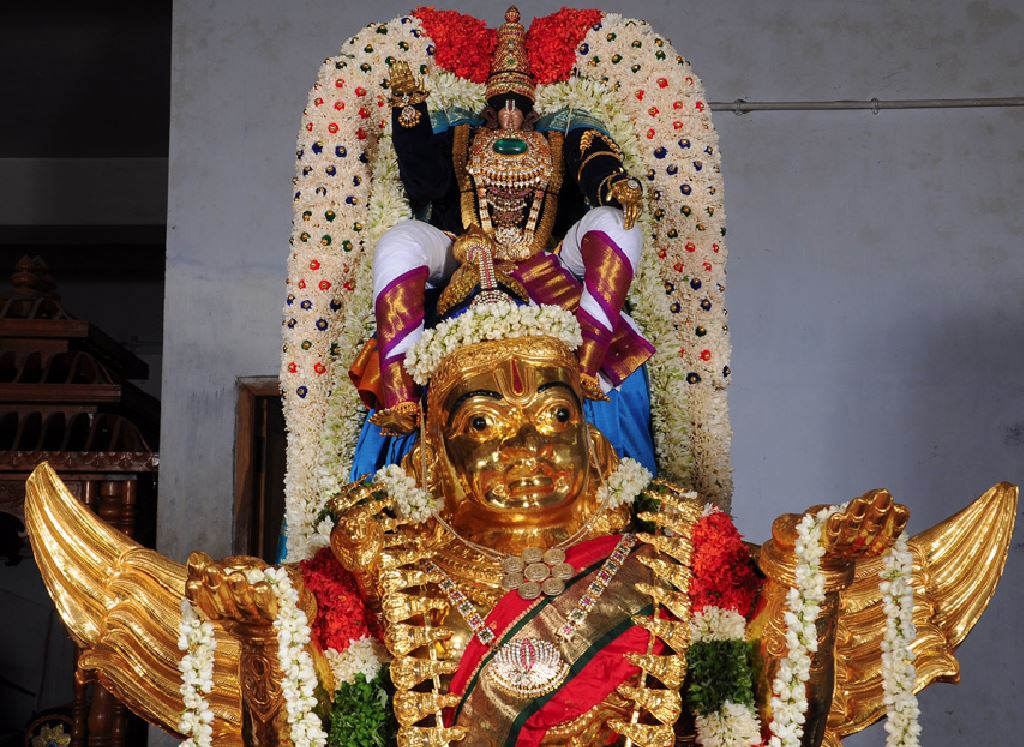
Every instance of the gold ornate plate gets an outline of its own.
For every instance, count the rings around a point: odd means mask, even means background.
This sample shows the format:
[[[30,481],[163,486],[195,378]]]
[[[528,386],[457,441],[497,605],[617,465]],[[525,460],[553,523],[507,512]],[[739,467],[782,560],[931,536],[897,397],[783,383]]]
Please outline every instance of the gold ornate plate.
[[[528,637],[511,641],[500,648],[486,671],[488,677],[505,693],[519,698],[534,698],[551,692],[563,682],[569,671],[569,666],[562,658],[557,648],[549,642],[536,638]]]

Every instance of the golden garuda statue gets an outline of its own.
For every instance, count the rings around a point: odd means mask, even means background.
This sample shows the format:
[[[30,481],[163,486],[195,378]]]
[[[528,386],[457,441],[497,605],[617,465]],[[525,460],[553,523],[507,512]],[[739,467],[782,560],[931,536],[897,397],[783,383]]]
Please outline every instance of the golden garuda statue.
[[[892,747],[918,745],[917,692],[932,682],[957,680],[956,649],[984,611],[1002,573],[1014,524],[1018,489],[1003,482],[957,515],[916,537],[905,535],[909,511],[884,490],[775,519],[770,540],[760,547],[744,542],[725,510],[729,479],[708,453],[684,446],[708,438],[714,418],[696,419],[697,441],[670,436],[651,396],[658,355],[625,365],[628,351],[690,334],[666,323],[638,324],[645,300],[631,274],[591,272],[594,267],[643,268],[649,240],[659,254],[658,204],[676,205],[666,194],[638,203],[621,143],[592,111],[548,96],[552,112],[535,111],[542,79],[555,86],[563,64],[600,51],[599,73],[622,63],[647,72],[635,50],[653,49],[652,61],[686,67],[646,25],[592,11],[562,10],[524,30],[513,7],[495,33],[468,17],[425,9],[364,31],[327,65],[333,87],[364,100],[349,144],[318,140],[299,170],[325,168],[324,151],[363,157],[341,186],[322,184],[296,204],[299,242],[320,219],[332,223],[364,197],[348,190],[368,178],[375,223],[371,247],[350,247],[354,266],[342,271],[344,248],[294,249],[305,269],[286,305],[286,392],[290,428],[288,561],[274,566],[252,557],[211,558],[197,551],[183,566],[137,545],[87,512],[45,464],[29,479],[25,518],[36,559],[58,610],[83,652],[79,663],[133,710],[195,745],[641,745],[830,745],[884,717]],[[487,93],[484,116],[462,122],[451,97],[441,111],[427,107],[427,87],[399,57],[423,48]],[[543,227],[555,195],[587,189],[586,158],[613,166],[600,198],[562,233]],[[296,353],[294,307],[311,314],[338,281],[354,285],[336,304],[343,331],[297,348],[332,364]],[[429,217],[445,210],[448,189],[420,195],[430,216],[385,209],[432,187],[405,162],[416,156],[428,161],[438,182],[452,178],[462,224],[447,235]],[[546,298],[524,278],[539,270],[561,275],[564,293]],[[434,241],[445,272],[399,264]],[[317,88],[311,105],[331,107],[338,131],[351,102]],[[688,418],[701,409],[681,395],[667,404]],[[702,406],[724,415],[724,400],[704,393]],[[566,141],[579,162],[575,176],[564,169]],[[352,408],[358,386],[376,412]],[[532,160],[512,177],[504,158]],[[622,248],[639,224],[637,257]],[[636,299],[637,322],[624,313],[626,294]],[[370,83],[392,90],[376,106]],[[393,120],[375,120],[391,103]],[[332,329],[326,315],[313,328]]]
[[[171,731],[188,733],[199,744],[319,744],[382,744],[395,737],[399,745],[600,744],[622,735],[637,745],[671,745],[676,738],[696,734],[704,744],[832,744],[886,715],[905,732],[899,744],[916,744],[915,692],[934,681],[957,679],[955,651],[990,600],[1003,567],[1015,517],[1017,488],[998,484],[960,514],[909,541],[902,532],[909,513],[884,490],[871,491],[843,506],[781,516],[760,549],[744,544],[725,513],[705,506],[697,495],[655,480],[635,461],[617,459],[604,436],[584,420],[579,367],[571,341],[535,334],[467,343],[440,357],[431,374],[423,438],[403,464],[347,486],[325,509],[331,544],[310,560],[274,569],[253,558],[213,559],[195,552],[185,567],[140,547],[87,512],[45,464],[30,478],[26,521],[38,563],[63,619],[84,652],[80,663],[134,710]],[[492,312],[530,331],[512,304],[498,302]]]

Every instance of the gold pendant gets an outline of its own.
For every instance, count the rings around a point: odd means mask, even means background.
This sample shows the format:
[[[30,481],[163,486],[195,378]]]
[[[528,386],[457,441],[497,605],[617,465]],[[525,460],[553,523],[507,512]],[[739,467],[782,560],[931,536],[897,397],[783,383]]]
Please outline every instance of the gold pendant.
[[[557,596],[565,590],[565,581],[575,575],[575,570],[572,565],[565,562],[565,551],[560,548],[551,548],[546,551],[536,547],[525,548],[520,557],[508,557],[503,562],[502,588],[506,590],[518,590],[522,599],[529,600],[537,598],[542,593],[551,596]]]
[[[528,637],[514,640],[501,647],[487,668],[487,674],[497,687],[507,694],[516,697],[533,698],[549,693],[562,684],[571,668],[562,658],[557,648],[553,644],[536,638]]]

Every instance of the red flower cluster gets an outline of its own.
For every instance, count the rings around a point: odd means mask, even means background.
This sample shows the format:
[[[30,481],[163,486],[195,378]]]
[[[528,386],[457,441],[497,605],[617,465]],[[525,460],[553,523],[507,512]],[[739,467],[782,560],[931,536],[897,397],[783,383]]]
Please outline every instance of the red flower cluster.
[[[693,549],[692,558],[693,574],[690,585],[691,610],[695,613],[707,606],[713,606],[735,610],[747,618],[763,581],[746,546],[728,514],[718,511],[700,519],[693,527],[692,534]]]
[[[587,9],[563,8],[553,14],[534,19],[526,35],[526,45],[531,71],[537,84],[547,84],[568,79],[576,59],[576,49],[593,25],[599,24],[603,16],[601,10]]]
[[[415,9],[412,15],[419,19],[425,32],[435,46],[434,59],[438,66],[463,78],[478,83],[486,83],[490,71],[493,53],[497,42],[497,33],[495,29],[488,29],[485,22],[470,15],[454,11],[440,11],[426,6]]]
[[[317,615],[311,627],[314,640],[323,649],[331,648],[341,651],[347,648],[351,641],[371,634],[380,637],[376,621],[362,600],[354,579],[339,563],[328,548],[322,548],[312,559],[301,561],[300,566],[304,584],[314,594],[317,604]]]

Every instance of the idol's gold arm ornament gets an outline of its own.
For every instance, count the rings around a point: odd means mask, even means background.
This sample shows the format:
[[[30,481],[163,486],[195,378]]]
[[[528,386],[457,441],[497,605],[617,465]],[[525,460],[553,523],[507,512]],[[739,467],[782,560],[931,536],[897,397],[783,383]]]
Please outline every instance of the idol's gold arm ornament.
[[[134,542],[122,533],[109,527],[76,500],[47,463],[41,464],[28,479],[25,508],[26,528],[37,564],[49,592],[73,639],[82,649],[78,668],[95,672],[100,683],[138,715],[178,735],[178,721],[184,709],[178,665],[182,655],[178,647],[181,601],[185,598],[186,568]],[[235,747],[243,744],[238,640],[215,621],[216,645],[212,692],[206,697],[214,713],[213,742],[218,747]]]
[[[245,744],[253,747],[291,744],[282,686],[284,675],[278,653],[279,645],[274,623],[278,613],[278,600],[274,591],[265,580],[250,581],[247,574],[251,571],[263,571],[267,564],[254,557],[236,556],[217,562],[203,552],[193,552],[188,559],[187,595],[193,605],[202,610],[206,618],[228,630],[241,644],[238,656],[242,699],[245,712],[243,732]],[[299,593],[299,603],[309,621],[315,619],[316,601],[302,583],[296,566],[286,566]],[[322,678],[330,671],[314,646],[308,646],[309,651],[318,667]]]
[[[608,199],[618,201],[623,210],[623,224],[625,229],[631,229],[639,218],[643,208],[643,189],[639,180],[629,177],[614,182],[610,187],[608,193]]]
[[[399,109],[398,122],[400,126],[407,128],[415,127],[422,119],[422,113],[414,107],[418,104],[423,103],[429,95],[422,77],[417,83],[406,61],[396,61],[391,65],[388,87],[391,92],[391,108]]]
[[[822,539],[826,551],[821,567],[827,593],[818,620],[818,652],[813,656],[808,691],[808,708],[803,745],[839,745],[841,737],[861,730],[885,715],[881,670],[881,654],[886,622],[879,582],[885,554],[905,526],[910,513],[884,490],[873,490],[854,500],[827,521]],[[915,640],[916,693],[935,681],[957,681],[959,666],[953,654],[989,603],[1002,572],[1013,530],[1017,501],[1017,487],[1000,482],[962,512],[912,539]],[[799,514],[785,514],[774,521],[771,539],[761,548],[757,562],[768,578],[762,596],[762,605],[747,634],[758,641],[763,667],[756,687],[762,721],[770,720],[771,681],[786,650],[785,633],[786,594],[795,584],[795,540]]]

